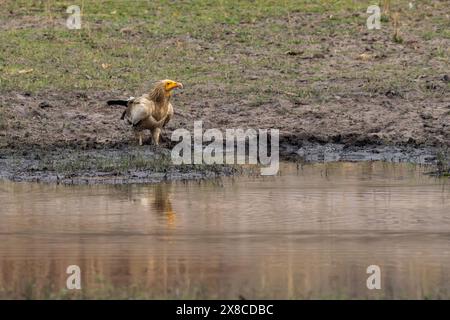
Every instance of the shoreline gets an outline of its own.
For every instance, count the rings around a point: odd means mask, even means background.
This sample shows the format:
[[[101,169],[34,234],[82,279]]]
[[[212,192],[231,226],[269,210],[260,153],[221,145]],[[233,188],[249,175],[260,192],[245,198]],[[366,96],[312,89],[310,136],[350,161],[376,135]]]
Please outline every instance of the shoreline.
[[[131,145],[118,148],[91,148],[84,150],[77,148],[47,147],[34,147],[11,149],[0,149],[0,179],[16,182],[38,182],[70,185],[97,184],[105,184],[116,185],[127,184],[158,183],[169,181],[180,181],[212,179],[225,176],[254,175],[259,175],[259,165],[233,165],[225,164],[205,165],[175,165],[171,163],[170,149],[145,145],[141,147]],[[401,162],[438,167],[440,149],[435,147],[392,146],[384,145],[351,146],[330,143],[324,144],[301,142],[295,145],[282,142],[280,146],[280,162],[294,162],[304,164],[312,163],[335,162],[383,161],[392,163]]]

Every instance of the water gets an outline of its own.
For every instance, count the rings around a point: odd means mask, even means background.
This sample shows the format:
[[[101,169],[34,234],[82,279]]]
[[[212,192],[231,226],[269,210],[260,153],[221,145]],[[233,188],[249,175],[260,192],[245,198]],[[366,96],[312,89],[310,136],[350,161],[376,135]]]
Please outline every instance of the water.
[[[429,168],[407,164],[391,164],[380,162],[332,163],[308,165],[298,168],[292,164],[282,164],[280,176],[226,178],[213,181],[149,185],[97,186],[66,186],[0,182],[0,298],[295,298],[360,298],[364,299],[393,298],[450,298],[450,186],[448,178],[439,179],[422,174]],[[82,290],[66,291],[66,268],[70,265],[79,265],[82,275]],[[366,267],[377,264],[381,269],[381,290],[368,290]]]

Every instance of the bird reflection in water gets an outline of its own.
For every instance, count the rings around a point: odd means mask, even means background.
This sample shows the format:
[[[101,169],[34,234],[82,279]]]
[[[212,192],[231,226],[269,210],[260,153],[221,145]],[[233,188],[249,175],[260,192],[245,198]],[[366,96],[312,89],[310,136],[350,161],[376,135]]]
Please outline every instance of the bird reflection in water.
[[[176,218],[176,214],[173,210],[172,205],[170,198],[171,190],[172,186],[169,184],[160,184],[155,187],[154,192],[154,199],[153,206],[157,212],[165,215],[168,227],[171,228],[175,227]]]

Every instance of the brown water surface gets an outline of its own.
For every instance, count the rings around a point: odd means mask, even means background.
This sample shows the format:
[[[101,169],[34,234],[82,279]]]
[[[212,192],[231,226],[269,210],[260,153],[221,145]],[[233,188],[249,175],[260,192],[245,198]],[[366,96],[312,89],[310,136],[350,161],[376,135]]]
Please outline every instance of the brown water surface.
[[[0,182],[0,298],[312,298],[450,298],[450,184],[447,178],[439,179],[422,174],[429,168],[407,164],[392,164],[379,162],[310,164],[299,168],[292,164],[282,164],[280,176],[226,178],[210,181],[153,185],[89,186],[67,186],[27,183]],[[70,265],[79,265],[82,275],[82,290],[66,291],[66,268]],[[366,285],[368,265],[377,265],[381,267],[382,290],[368,290]]]

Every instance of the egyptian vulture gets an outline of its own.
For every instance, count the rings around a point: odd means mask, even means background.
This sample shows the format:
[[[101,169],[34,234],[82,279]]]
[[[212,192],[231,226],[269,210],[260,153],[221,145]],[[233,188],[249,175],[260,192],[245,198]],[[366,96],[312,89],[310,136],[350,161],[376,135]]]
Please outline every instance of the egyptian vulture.
[[[166,80],[157,81],[153,88],[148,94],[144,94],[137,98],[132,97],[127,100],[111,100],[107,101],[107,105],[122,105],[127,106],[126,110],[123,113],[121,119],[127,121],[132,127],[136,137],[139,141],[139,145],[142,145],[143,134],[143,130],[147,129],[150,130],[155,145],[159,145],[159,141],[162,128],[164,128],[173,116],[174,112],[172,104],[170,103],[171,93],[174,88],[183,88],[182,83],[166,79]]]

